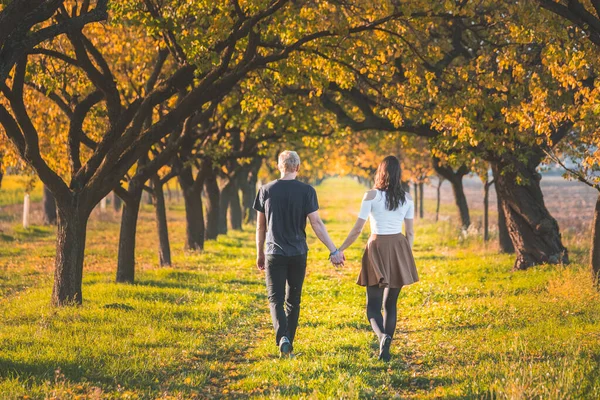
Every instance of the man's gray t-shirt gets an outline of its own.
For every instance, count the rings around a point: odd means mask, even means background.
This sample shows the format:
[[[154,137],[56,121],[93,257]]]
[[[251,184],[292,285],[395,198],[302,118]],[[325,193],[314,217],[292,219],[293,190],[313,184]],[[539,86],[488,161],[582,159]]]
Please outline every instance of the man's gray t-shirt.
[[[294,256],[304,254],[308,252],[305,232],[307,215],[319,209],[316,192],[313,187],[297,180],[281,180],[277,179],[261,187],[256,197],[253,208],[265,214],[267,227],[265,254],[270,254],[288,256]]]

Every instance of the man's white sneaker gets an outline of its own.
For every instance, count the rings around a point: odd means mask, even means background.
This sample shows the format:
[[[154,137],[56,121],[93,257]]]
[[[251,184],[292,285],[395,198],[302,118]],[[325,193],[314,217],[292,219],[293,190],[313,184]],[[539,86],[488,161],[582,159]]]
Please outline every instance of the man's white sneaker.
[[[289,357],[292,351],[292,346],[289,340],[286,336],[283,336],[280,340],[279,345],[280,353],[280,357]]]

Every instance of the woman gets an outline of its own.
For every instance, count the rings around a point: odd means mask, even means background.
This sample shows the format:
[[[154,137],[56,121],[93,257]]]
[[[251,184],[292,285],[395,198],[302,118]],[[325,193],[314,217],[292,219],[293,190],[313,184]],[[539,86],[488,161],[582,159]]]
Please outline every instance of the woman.
[[[391,341],[395,331],[397,316],[397,301],[402,287],[419,281],[412,252],[414,237],[413,219],[414,215],[414,204],[410,195],[403,190],[401,183],[401,170],[399,160],[393,156],[387,156],[379,166],[376,173],[374,189],[367,192],[363,199],[359,216],[353,228],[339,250],[344,251],[359,237],[367,218],[370,218],[371,234],[362,257],[362,268],[357,283],[362,286],[366,286],[367,296],[367,316],[380,344],[379,360],[389,361]],[[400,232],[404,221],[406,237]],[[382,305],[384,310],[382,316]]]

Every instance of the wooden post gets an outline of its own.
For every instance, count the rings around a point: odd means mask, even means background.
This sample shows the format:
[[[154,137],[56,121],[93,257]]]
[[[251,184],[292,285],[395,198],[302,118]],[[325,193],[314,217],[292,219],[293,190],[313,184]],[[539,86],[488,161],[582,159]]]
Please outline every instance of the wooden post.
[[[28,229],[30,224],[30,196],[27,192],[24,197],[23,214],[23,227],[24,229]]]

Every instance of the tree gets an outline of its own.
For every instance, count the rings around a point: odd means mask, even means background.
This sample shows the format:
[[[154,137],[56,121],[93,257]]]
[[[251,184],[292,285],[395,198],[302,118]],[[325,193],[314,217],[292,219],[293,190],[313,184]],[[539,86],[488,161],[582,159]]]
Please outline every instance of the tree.
[[[574,41],[570,52],[565,49],[557,49],[554,61],[555,76],[560,80],[564,88],[575,92],[575,98],[579,100],[574,111],[567,116],[575,123],[566,143],[558,149],[568,158],[577,162],[573,167],[569,166],[553,152],[549,152],[551,158],[564,168],[567,177],[578,180],[600,191],[598,179],[598,147],[597,104],[599,92],[596,84],[600,46],[600,5],[597,1],[585,2],[570,0],[566,2],[549,0],[538,0],[527,3],[538,5],[553,14],[555,18],[549,20],[560,23],[545,24],[538,20],[530,21],[531,25],[547,34],[560,37],[566,34]],[[594,212],[590,256],[590,263],[596,282],[600,282],[600,194]],[[542,118],[548,114],[543,113],[537,118]]]
[[[89,11],[87,6],[77,15],[60,14],[59,9],[64,6],[65,0],[12,0],[6,5],[0,4],[0,81],[4,82],[15,64],[19,60],[39,44],[57,37],[71,29],[81,29],[87,24],[107,19],[107,0],[98,0],[95,7]],[[56,23],[50,23],[50,18],[61,16]]]
[[[371,129],[408,132],[429,138],[437,155],[455,151],[465,158],[474,157],[491,162],[496,172],[507,178],[495,179],[507,223],[511,239],[518,251],[514,269],[524,269],[535,264],[547,262],[568,262],[567,252],[562,243],[558,226],[544,205],[536,169],[544,158],[534,156],[535,163],[527,161],[529,156],[541,153],[560,142],[571,123],[563,117],[573,102],[573,96],[563,90],[561,81],[554,77],[554,64],[541,61],[551,54],[543,51],[568,43],[562,38],[551,45],[524,29],[519,19],[505,18],[523,5],[516,2],[480,2],[476,3],[462,2],[454,5],[442,5],[411,14],[420,16],[407,23],[401,19],[363,35],[371,43],[369,47],[351,48],[356,42],[329,52],[323,51],[314,55],[325,63],[335,63],[346,70],[346,74],[339,74],[345,81],[331,79],[317,87],[324,107],[336,115],[340,123],[357,131]],[[524,110],[532,111],[543,107],[551,117],[527,128],[515,116]],[[374,61],[368,55],[376,57],[380,64]],[[312,62],[317,68],[320,62]]]
[[[465,230],[471,225],[469,210],[462,181],[464,176],[470,172],[469,168],[463,164],[459,168],[455,169],[447,165],[442,165],[439,158],[435,157],[433,159],[433,166],[437,174],[451,183],[456,204],[459,211],[459,217],[460,215],[462,229]]]
[[[562,160],[555,152],[549,153],[551,159],[561,166],[565,172],[565,176],[569,179],[575,179],[597,190],[598,194],[591,226],[590,266],[596,283],[600,286],[600,173],[600,151],[598,145],[600,145],[600,134],[597,131],[583,136],[583,140],[573,136],[574,142],[564,146],[563,155],[568,161]],[[566,166],[567,161],[574,165]]]
[[[144,30],[165,42],[174,60],[173,69],[150,91],[139,90],[131,104],[124,101],[116,70],[101,53],[108,49],[93,43],[107,38],[106,34],[97,31],[90,37],[78,26],[70,26],[60,47],[53,43],[44,43],[31,51],[64,63],[83,79],[83,84],[72,90],[78,95],[69,124],[68,136],[69,182],[52,169],[40,153],[40,127],[36,127],[24,99],[29,62],[34,56],[25,56],[18,59],[10,82],[1,86],[0,91],[6,100],[0,107],[0,121],[8,138],[22,159],[30,165],[55,196],[58,210],[57,254],[55,266],[55,281],[52,298],[55,305],[82,303],[81,286],[87,220],[93,207],[115,187],[135,163],[155,144],[162,141],[167,148],[178,148],[186,137],[172,127],[203,112],[210,103],[223,97],[250,72],[282,60],[313,41],[333,41],[338,34],[329,21],[343,20],[343,7],[310,4],[305,7],[312,20],[299,23],[297,6],[282,0],[264,5],[260,2],[245,5],[244,10],[235,2],[214,7],[204,2],[164,2],[157,4],[149,0],[141,8],[138,1],[125,1],[112,4],[112,32],[118,33],[109,39],[115,45],[124,31],[140,35],[139,44],[147,43]],[[353,26],[344,25],[343,34],[362,32],[392,19],[385,9],[372,13],[376,17],[365,22],[356,19]],[[104,129],[94,141],[82,131],[92,109],[101,110]],[[88,2],[68,13],[64,5],[58,8],[57,19],[80,18],[88,12]],[[169,103],[181,92],[186,93],[164,116],[157,115],[158,105]],[[183,29],[190,24],[190,15],[202,29]],[[81,152],[80,146],[91,144],[89,151]]]
[[[171,252],[169,239],[165,200],[163,186],[175,175],[172,174],[162,177],[157,173],[151,177],[151,193],[153,197],[155,208],[155,215],[157,226],[157,231],[159,239],[159,262],[160,266],[171,266]]]

